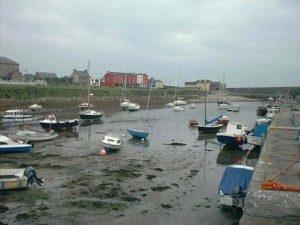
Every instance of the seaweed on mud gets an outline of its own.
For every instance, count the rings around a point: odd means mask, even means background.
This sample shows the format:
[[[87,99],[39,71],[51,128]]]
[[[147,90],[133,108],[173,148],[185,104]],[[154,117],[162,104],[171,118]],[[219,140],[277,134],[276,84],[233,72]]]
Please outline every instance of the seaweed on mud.
[[[4,212],[8,211],[9,208],[5,206],[0,205],[0,213],[6,213]]]
[[[148,174],[147,176],[146,174],[146,178],[149,180],[153,180],[152,179],[156,178],[156,175],[152,175]]]
[[[187,145],[187,144],[179,142],[174,142],[170,143],[164,143],[164,145],[177,146],[183,146]]]
[[[194,170],[190,170],[190,175],[187,177],[192,177],[196,175],[196,174],[200,171],[195,169]]]
[[[137,172],[136,170],[132,169],[125,169],[113,170],[103,169],[105,170],[101,170],[105,173],[104,176],[112,176],[124,178],[131,178],[138,177],[142,176],[142,174]]]
[[[157,191],[160,192],[164,191],[168,189],[172,189],[168,186],[159,186],[155,187],[151,187],[152,192],[153,191]]]
[[[173,208],[173,206],[169,204],[161,204],[161,207],[168,209]]]
[[[153,168],[153,170],[161,172],[164,171],[162,168]]]
[[[27,191],[23,190],[25,191],[12,192],[4,196],[4,201],[7,202],[22,202],[33,203],[37,201],[38,200],[48,200],[48,194],[44,192],[41,192],[37,190],[33,191],[34,190],[28,191]]]
[[[70,201],[65,204],[66,207],[71,208],[82,208],[90,210],[122,210],[127,208],[128,207],[126,204],[118,202],[111,203],[100,201],[87,201],[89,200],[83,201],[83,200],[81,201]]]

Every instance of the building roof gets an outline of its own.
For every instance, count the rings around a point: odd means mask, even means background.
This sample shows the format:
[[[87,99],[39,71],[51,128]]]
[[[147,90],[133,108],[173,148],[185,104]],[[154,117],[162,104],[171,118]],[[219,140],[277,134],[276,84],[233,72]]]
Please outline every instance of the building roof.
[[[115,72],[108,71],[107,73],[108,73],[114,76],[129,76],[132,75],[130,76],[135,75],[137,74],[133,73],[129,73]]]
[[[41,72],[36,72],[35,76],[36,76],[42,79],[51,78],[49,79],[56,78],[57,78],[57,75],[55,73]]]
[[[74,69],[73,70],[72,76],[73,75],[75,74],[81,76],[82,77],[86,77],[84,76],[88,77],[89,75],[87,71],[88,70],[81,71]]]
[[[0,64],[8,64],[15,65],[19,65],[19,64],[5,57],[1,57],[0,55]]]

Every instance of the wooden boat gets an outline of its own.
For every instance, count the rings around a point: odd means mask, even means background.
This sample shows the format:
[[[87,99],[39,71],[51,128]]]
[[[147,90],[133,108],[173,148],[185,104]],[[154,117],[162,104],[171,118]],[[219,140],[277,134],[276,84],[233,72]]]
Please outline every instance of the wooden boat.
[[[8,136],[0,135],[0,153],[15,153],[24,152],[28,152],[32,149],[32,145],[28,144],[18,141],[14,141],[7,137]]]
[[[192,126],[197,126],[198,125],[198,121],[194,119],[193,119],[189,121],[189,126],[194,127]]]
[[[225,132],[219,133],[217,133],[217,140],[221,143],[227,145],[233,145],[240,146],[244,143],[245,139],[246,131],[244,130],[248,129],[242,124],[238,122],[234,122],[232,123],[228,123],[227,127]]]
[[[58,133],[57,133],[53,131],[47,132],[31,130],[25,129],[26,130],[22,130],[18,131],[14,136],[13,134],[13,138],[22,141],[26,141],[35,142],[52,140],[58,137]]]
[[[219,187],[220,206],[223,208],[238,209],[244,209],[244,200],[255,168],[244,165],[232,165],[227,167],[224,172]]]
[[[34,182],[38,183],[37,184],[42,186],[44,182],[41,178],[38,178],[35,171],[33,167],[30,166],[25,169],[0,169],[0,191],[8,190],[21,189],[28,188],[30,183],[31,184]]]
[[[205,119],[204,120],[204,125],[197,125],[199,134],[208,133],[217,133],[223,126],[224,125],[215,123],[221,116],[218,117],[210,121],[207,121],[206,110],[206,91],[205,93],[204,110]]]
[[[74,127],[78,126],[79,122],[78,119],[67,120],[57,121],[55,115],[53,114],[49,114],[47,118],[48,119],[46,119],[39,121],[40,124],[44,130],[48,131],[52,130],[56,131],[67,130],[73,129]]]
[[[24,110],[16,109],[12,110],[9,110],[5,111],[4,115],[2,117],[2,121],[5,123],[16,122],[20,122],[29,121],[33,120],[33,116],[29,114],[26,114]]]
[[[102,144],[106,151],[110,152],[112,151],[116,151],[120,149],[122,145],[121,139],[119,135],[115,134],[106,134],[103,138],[101,142],[102,142]]]

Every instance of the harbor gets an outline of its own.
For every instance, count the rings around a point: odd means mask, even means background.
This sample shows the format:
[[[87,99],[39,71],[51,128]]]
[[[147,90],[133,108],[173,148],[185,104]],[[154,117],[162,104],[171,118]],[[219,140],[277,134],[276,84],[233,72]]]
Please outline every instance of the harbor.
[[[29,224],[33,223],[46,224],[95,224],[99,221],[103,224],[171,224],[203,224],[238,224],[242,213],[221,209],[219,204],[218,187],[225,168],[229,165],[241,162],[251,166],[255,166],[259,155],[259,150],[249,151],[254,148],[247,145],[241,149],[223,148],[218,142],[214,134],[204,135],[199,136],[197,128],[191,128],[187,122],[192,119],[202,120],[204,103],[197,103],[195,108],[191,108],[186,104],[184,112],[175,112],[163,105],[159,108],[149,110],[146,124],[144,123],[145,109],[135,112],[121,111],[105,114],[99,123],[95,124],[80,126],[74,131],[59,131],[59,137],[51,141],[34,143],[32,151],[28,153],[8,154],[2,154],[0,160],[1,168],[23,168],[31,165],[36,169],[38,176],[44,179],[44,186],[32,185],[27,191],[17,191],[1,192],[0,198],[2,203],[0,217],[1,224]],[[256,111],[261,102],[237,102],[240,106],[240,112],[226,112],[231,121],[239,121],[251,128],[257,118]],[[109,132],[120,134],[123,144],[122,148],[118,151],[101,156],[100,152],[103,148],[101,142],[104,135]],[[150,134],[148,140],[134,140],[127,132],[127,128],[146,128]],[[207,109],[210,113],[209,117],[214,118],[225,111],[218,111],[218,105],[214,102],[207,103]],[[17,131],[17,127],[3,128],[0,133],[8,135]],[[63,117],[74,118],[74,113]],[[34,128],[39,129],[38,123]]]

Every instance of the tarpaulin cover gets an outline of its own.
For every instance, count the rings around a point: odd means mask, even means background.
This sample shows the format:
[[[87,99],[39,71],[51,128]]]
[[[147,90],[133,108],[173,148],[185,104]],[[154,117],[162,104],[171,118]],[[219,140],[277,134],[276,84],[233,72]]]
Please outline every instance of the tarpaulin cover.
[[[240,186],[242,188],[243,192],[247,192],[248,186],[251,180],[253,174],[253,170],[237,167],[227,167],[224,172],[221,182],[220,181],[219,192],[221,189],[223,193],[228,194],[232,194],[233,191],[236,186]]]

